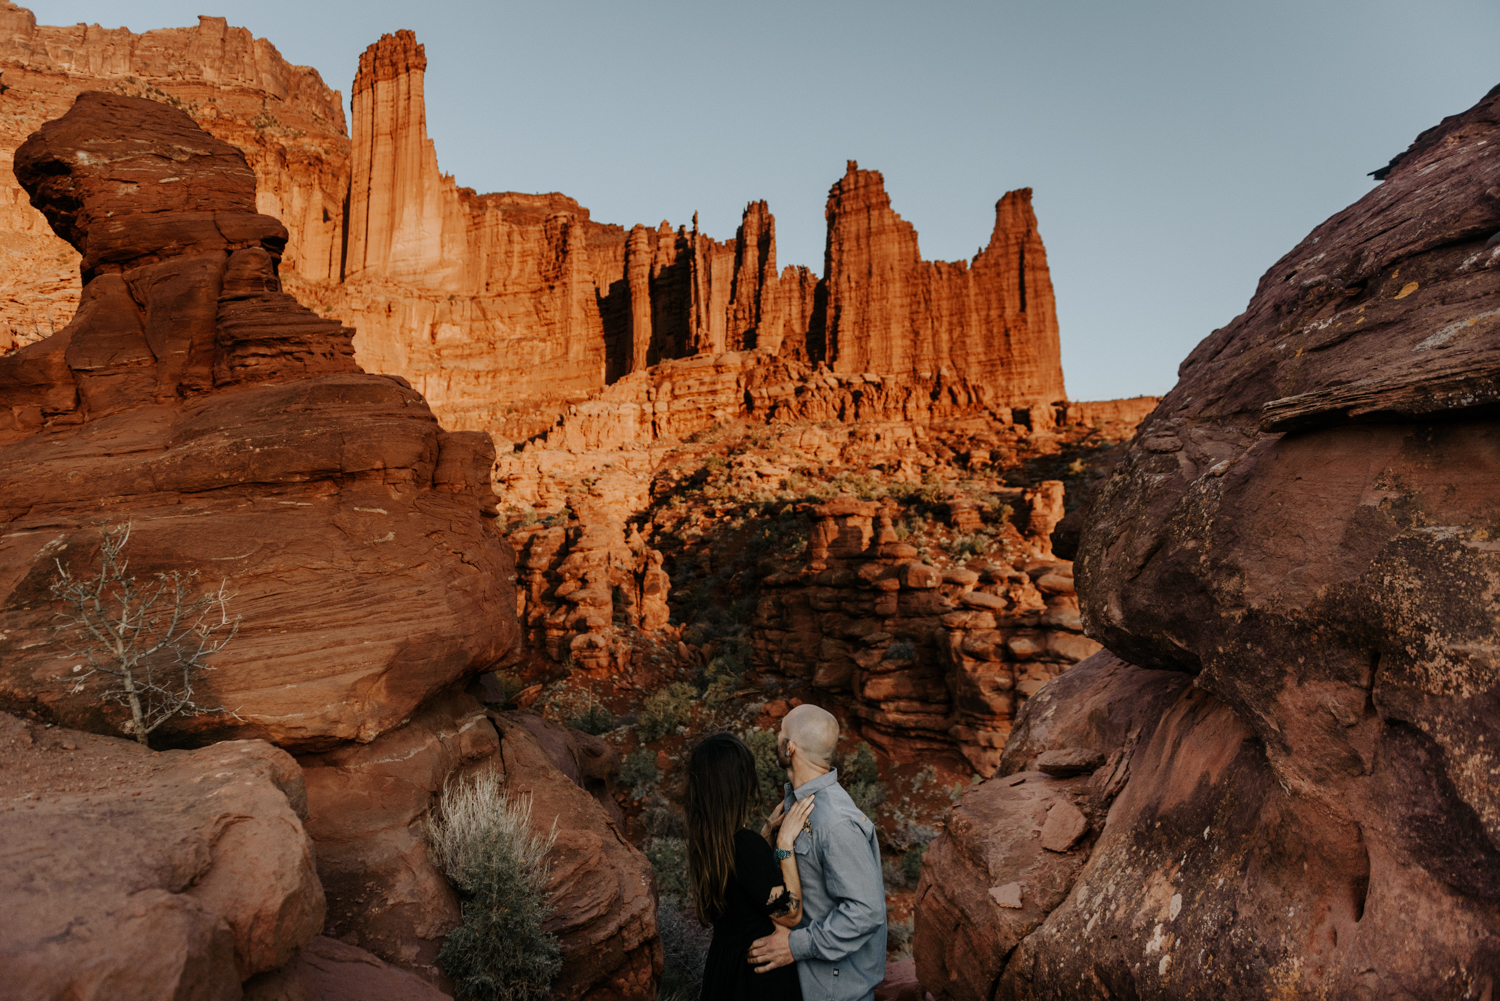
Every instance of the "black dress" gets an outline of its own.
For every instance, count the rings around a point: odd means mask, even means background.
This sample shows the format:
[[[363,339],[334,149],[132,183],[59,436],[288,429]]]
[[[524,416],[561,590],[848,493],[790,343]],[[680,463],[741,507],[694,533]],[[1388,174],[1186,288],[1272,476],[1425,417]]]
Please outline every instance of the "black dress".
[[[777,905],[767,903],[774,887],[785,887],[779,864],[771,847],[757,833],[742,828],[735,835],[735,870],[726,887],[724,914],[714,924],[714,931],[703,974],[701,1001],[801,1001],[800,985],[795,963],[758,975],[746,960],[747,952],[754,940],[771,934],[775,926],[768,915]]]

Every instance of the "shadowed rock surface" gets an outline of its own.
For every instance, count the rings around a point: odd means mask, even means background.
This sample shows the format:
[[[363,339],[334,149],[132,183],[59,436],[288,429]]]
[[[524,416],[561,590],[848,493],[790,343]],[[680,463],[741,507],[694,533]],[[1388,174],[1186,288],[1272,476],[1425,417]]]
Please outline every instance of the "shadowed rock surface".
[[[1091,782],[1097,796],[1115,796],[1091,854],[1057,907],[1007,955],[918,959],[925,986],[950,997],[1065,998],[1488,998],[1500,976],[1500,797],[1496,793],[1500,683],[1500,566],[1495,499],[1500,493],[1500,245],[1500,87],[1471,109],[1422,134],[1369,195],[1323,224],[1264,276],[1246,312],[1202,342],[1093,501],[1075,565],[1084,628],[1110,650],[1051,683],[1026,706],[1002,758],[1006,771],[1029,766],[1056,750],[1085,747],[1107,755]],[[949,827],[952,849],[973,853],[996,834]],[[941,934],[942,907],[918,905],[917,936]],[[977,889],[963,896],[969,930],[985,904]]]
[[[38,710],[82,728],[110,732],[118,721],[86,696],[65,697],[52,678],[67,655],[54,640],[49,586],[57,558],[86,575],[97,551],[96,521],[134,521],[128,556],[137,574],[181,569],[227,580],[231,613],[245,616],[239,636],[216,660],[201,703],[237,710],[175,723],[175,739],[260,735],[292,750],[314,750],[349,739],[367,741],[405,721],[419,704],[467,674],[494,664],[515,640],[512,551],[493,527],[488,475],[494,447],[482,432],[444,433],[421,397],[397,378],[363,374],[353,360],[348,329],[305,310],[280,289],[276,266],[287,235],[276,219],[255,213],[254,177],[238,150],[200,130],[182,111],[142,99],[88,92],[64,117],[43,127],[17,153],[17,175],[56,229],[81,250],[86,283],[77,317],[61,332],[0,359],[0,520],[7,526],[0,550],[0,701],[13,708]]]
[[[0,814],[0,897],[6,917],[0,923],[0,963],[6,979],[0,993],[17,998],[129,999],[238,997],[242,979],[284,965],[321,930],[325,904],[302,819],[307,809],[301,772],[289,755],[260,741],[225,742],[201,750],[153,753],[135,742],[45,726],[0,712],[0,799],[9,804]]]

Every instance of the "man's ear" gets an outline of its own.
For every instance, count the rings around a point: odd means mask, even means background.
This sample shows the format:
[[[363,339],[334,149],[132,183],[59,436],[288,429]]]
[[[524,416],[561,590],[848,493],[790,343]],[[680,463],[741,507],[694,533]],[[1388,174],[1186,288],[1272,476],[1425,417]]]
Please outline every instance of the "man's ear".
[[[790,759],[794,759],[798,753],[798,746],[795,740],[788,740],[786,745],[787,749],[787,757]]]

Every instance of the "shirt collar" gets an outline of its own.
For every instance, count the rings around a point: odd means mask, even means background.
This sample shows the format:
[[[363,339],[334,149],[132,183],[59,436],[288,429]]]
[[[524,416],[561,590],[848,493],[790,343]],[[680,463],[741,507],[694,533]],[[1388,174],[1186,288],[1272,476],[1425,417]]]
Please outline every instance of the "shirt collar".
[[[786,789],[799,801],[838,782],[838,769],[831,769],[830,771],[809,781],[794,789],[790,782],[786,783]]]

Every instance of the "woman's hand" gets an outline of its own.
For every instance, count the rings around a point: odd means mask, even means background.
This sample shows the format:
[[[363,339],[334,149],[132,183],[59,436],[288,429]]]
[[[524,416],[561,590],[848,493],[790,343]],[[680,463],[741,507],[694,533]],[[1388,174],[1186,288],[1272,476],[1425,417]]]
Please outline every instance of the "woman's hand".
[[[773,844],[773,834],[783,822],[784,809],[784,802],[778,802],[776,807],[763,825],[761,833],[762,838],[769,844]]]
[[[795,804],[780,823],[780,829],[777,836],[777,847],[786,850],[792,849],[796,840],[813,809],[815,796],[809,795]]]

